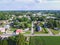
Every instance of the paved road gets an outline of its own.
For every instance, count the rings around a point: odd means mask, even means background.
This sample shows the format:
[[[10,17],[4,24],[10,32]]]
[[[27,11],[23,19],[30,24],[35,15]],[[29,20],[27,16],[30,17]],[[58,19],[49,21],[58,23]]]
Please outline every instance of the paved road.
[[[0,35],[1,37],[5,38],[6,37],[15,36],[17,34],[13,33],[11,34],[4,34]]]
[[[30,34],[24,34],[24,36],[60,36],[60,35],[56,35],[44,34],[32,34],[34,35]],[[13,36],[17,35],[15,34],[2,34],[4,35],[0,35],[2,38]]]
[[[28,34],[24,34],[24,36],[60,36],[60,35],[55,35],[43,34],[33,34],[35,35]]]
[[[24,34],[24,36],[52,36],[48,34],[32,34],[34,35],[30,34]]]
[[[60,36],[60,34],[58,34],[54,35],[47,27],[47,29],[49,33],[47,34],[24,34],[24,36]],[[0,36],[4,38],[5,37],[15,36],[17,34],[13,33],[11,34],[4,34],[0,35]]]

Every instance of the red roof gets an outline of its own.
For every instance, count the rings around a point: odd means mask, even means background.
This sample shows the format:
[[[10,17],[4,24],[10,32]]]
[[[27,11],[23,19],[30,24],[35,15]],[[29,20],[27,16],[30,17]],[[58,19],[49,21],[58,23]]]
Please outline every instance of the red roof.
[[[19,33],[23,32],[23,30],[21,29],[17,29],[16,32]]]

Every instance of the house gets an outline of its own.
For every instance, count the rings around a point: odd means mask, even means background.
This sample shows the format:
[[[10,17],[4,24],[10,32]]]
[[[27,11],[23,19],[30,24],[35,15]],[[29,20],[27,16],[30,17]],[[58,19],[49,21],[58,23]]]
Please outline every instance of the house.
[[[53,17],[49,16],[45,18],[50,19],[51,18],[52,19],[56,19],[56,17]]]
[[[24,16],[18,16],[18,18],[22,18]]]
[[[37,14],[33,14],[34,18],[36,15]]]
[[[30,16],[27,16],[28,19],[31,20]]]
[[[42,27],[38,26],[36,26],[36,31],[38,32],[42,31]]]
[[[4,28],[8,30],[10,30],[10,25],[5,25]]]
[[[5,28],[0,28],[1,33],[2,32],[5,32]]]
[[[38,12],[37,15],[40,16],[43,14],[40,12]]]
[[[17,34],[22,33],[23,33],[23,30],[21,29],[17,29],[15,33]]]
[[[23,15],[23,17],[26,17],[26,15]]]

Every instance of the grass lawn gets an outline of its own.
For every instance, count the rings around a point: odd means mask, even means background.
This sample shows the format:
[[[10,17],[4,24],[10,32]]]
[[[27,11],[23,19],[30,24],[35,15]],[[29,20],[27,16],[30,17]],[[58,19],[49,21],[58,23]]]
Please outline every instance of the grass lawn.
[[[60,31],[59,30],[49,29],[51,30],[53,34],[58,34]]]
[[[30,39],[30,43],[28,44],[33,45],[60,45],[60,36],[42,36],[38,37],[31,37]]]
[[[32,31],[28,31],[23,34],[30,34],[31,32]]]
[[[42,30],[43,31],[39,32],[34,31],[34,34],[48,34],[48,32],[46,28],[42,28]],[[31,30],[29,31],[28,31],[25,33],[23,34],[31,34]]]
[[[47,34],[44,32],[34,32],[34,34]]]
[[[33,34],[48,34],[48,32],[46,28],[42,28],[42,31],[40,32],[36,32]]]
[[[17,28],[12,28],[12,26],[10,30],[14,32]]]
[[[43,32],[34,32],[34,34],[46,34]],[[25,34],[31,34],[31,31],[26,31],[28,32],[24,33]]]
[[[0,30],[0,35],[2,35],[3,34]]]

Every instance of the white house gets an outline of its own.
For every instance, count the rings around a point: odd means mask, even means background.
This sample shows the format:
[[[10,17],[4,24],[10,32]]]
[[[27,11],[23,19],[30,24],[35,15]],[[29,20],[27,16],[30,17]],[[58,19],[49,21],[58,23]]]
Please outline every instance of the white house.
[[[57,17],[53,17],[49,16],[45,18],[49,19],[50,18],[55,19]]]
[[[35,15],[37,14],[33,14],[33,17],[37,16]]]
[[[26,15],[22,15],[25,17],[26,17]]]
[[[17,18],[22,18],[24,16],[20,16]]]
[[[43,14],[40,12],[36,14],[39,16]]]
[[[40,27],[40,31],[42,31],[42,27]]]
[[[10,30],[10,25],[5,25],[4,28]]]

